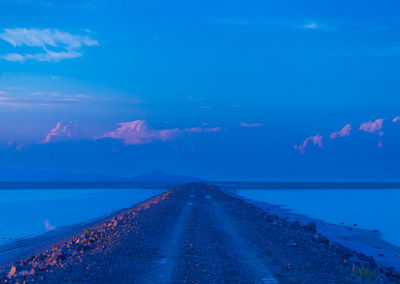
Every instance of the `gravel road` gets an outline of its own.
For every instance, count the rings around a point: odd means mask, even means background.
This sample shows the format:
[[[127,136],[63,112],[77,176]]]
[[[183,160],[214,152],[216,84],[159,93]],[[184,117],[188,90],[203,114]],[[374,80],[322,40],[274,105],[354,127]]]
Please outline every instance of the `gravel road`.
[[[188,184],[154,198],[122,213],[115,217],[74,237],[70,241],[16,263],[0,273],[0,281],[9,283],[38,281],[46,283],[64,282],[69,283],[360,283],[400,283],[398,276],[392,271],[378,267],[372,259],[335,244],[330,244],[328,240],[317,234],[313,224],[304,227],[281,219],[241,200],[227,195],[215,187],[200,183]]]

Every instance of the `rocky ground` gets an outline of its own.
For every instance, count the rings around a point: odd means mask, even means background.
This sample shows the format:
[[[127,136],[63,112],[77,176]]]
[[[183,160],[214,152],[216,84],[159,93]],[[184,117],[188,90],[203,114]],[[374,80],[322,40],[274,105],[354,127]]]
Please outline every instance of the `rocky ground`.
[[[20,261],[0,272],[0,283],[28,283],[37,281],[51,283],[61,282],[74,283],[359,283],[400,283],[400,278],[391,270],[380,267],[370,258],[330,242],[318,234],[313,223],[303,226],[272,215],[250,204],[222,192],[215,187],[200,183],[188,184],[152,199],[124,212],[100,225],[89,228],[67,242],[52,247],[41,253]]]

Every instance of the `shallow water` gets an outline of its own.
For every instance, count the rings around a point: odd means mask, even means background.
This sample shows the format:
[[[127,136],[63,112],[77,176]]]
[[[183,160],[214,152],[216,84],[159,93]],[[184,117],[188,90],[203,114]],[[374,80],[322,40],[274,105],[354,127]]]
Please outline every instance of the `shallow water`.
[[[129,207],[165,191],[160,189],[145,189],[48,189],[42,190],[38,189],[30,190],[0,190],[0,245],[16,239],[40,234],[58,227],[76,224],[82,222],[87,222],[106,215],[116,210]]]
[[[360,228],[374,230],[379,230],[385,240],[400,247],[400,190],[392,189],[386,190],[382,189],[372,190],[314,190],[284,190],[238,189],[237,193],[247,198],[273,204],[281,205],[295,213],[302,214],[334,224],[339,224],[342,222],[349,227],[355,224]]]

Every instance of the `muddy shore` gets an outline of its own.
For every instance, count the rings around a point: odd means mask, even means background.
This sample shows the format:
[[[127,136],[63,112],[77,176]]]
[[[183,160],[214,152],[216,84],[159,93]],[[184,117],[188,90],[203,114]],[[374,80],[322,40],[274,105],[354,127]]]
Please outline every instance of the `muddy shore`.
[[[303,224],[266,211],[237,197],[229,195],[215,187],[200,183],[195,183],[182,186],[122,212],[105,222],[86,228],[83,232],[45,250],[14,263],[0,272],[0,282],[5,283],[28,283],[36,281],[51,283],[59,282],[110,283],[292,283],[400,283],[400,278],[394,270],[383,267],[372,258],[331,241],[317,231],[317,224],[312,222]]]

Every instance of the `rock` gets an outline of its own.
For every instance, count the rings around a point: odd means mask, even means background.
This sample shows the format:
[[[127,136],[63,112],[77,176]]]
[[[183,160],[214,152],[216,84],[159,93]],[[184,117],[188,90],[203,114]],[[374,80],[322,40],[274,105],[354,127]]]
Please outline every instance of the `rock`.
[[[67,258],[67,255],[61,252],[60,252],[57,259],[63,261]]]
[[[19,273],[20,276],[26,276],[33,275],[35,274],[35,270],[33,268],[30,270],[24,270],[20,272]]]
[[[59,251],[60,251],[60,254],[64,255],[68,256],[66,255],[71,255],[72,252],[65,246],[62,246]]]
[[[7,276],[9,278],[11,278],[17,275],[15,274],[16,272],[16,266],[12,266]]]
[[[320,242],[326,245],[329,245],[330,243],[329,239],[325,238],[327,237],[320,236],[319,241]]]
[[[316,231],[317,226],[315,222],[309,222],[304,228],[307,230],[313,232],[314,234],[317,230]]]

